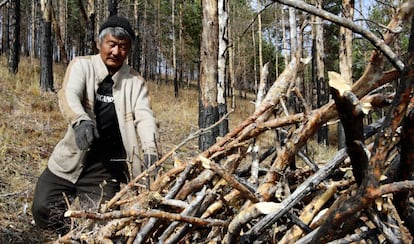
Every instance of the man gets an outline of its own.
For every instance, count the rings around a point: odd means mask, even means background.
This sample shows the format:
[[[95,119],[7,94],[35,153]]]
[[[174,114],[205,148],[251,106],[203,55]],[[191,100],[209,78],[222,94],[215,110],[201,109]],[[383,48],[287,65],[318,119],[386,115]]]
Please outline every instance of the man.
[[[98,44],[99,54],[75,58],[68,66],[61,89],[58,94],[60,110],[70,124],[64,137],[56,146],[48,162],[48,166],[40,176],[36,186],[32,208],[33,216],[38,227],[66,231],[68,227],[68,220],[62,216],[67,208],[65,198],[72,200],[77,196],[80,201],[82,208],[97,210],[100,204],[114,196],[120,189],[120,182],[128,180],[131,168],[135,175],[157,160],[156,140],[157,136],[156,122],[152,112],[143,78],[125,62],[135,36],[134,32],[126,18],[111,15],[102,25],[99,30]],[[144,157],[143,163],[139,157],[140,153],[138,140],[139,136]]]

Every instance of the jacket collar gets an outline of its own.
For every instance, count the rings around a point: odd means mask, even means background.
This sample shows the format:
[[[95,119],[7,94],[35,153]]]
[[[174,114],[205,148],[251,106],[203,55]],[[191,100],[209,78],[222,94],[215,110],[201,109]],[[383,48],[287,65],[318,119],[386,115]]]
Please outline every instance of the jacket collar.
[[[92,56],[92,58],[97,74],[99,83],[100,82],[105,79],[108,75],[109,73],[100,55],[101,54],[97,54]],[[112,76],[112,78],[114,82],[114,87],[118,84],[125,74],[128,74],[130,69],[129,65],[125,62],[124,62],[120,69]]]

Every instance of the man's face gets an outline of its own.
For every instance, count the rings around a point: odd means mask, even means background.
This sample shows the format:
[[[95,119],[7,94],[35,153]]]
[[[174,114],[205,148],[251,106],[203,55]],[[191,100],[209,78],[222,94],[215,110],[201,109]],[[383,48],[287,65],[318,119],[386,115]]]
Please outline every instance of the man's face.
[[[128,39],[119,39],[114,36],[108,33],[103,39],[99,47],[99,52],[101,57],[103,61],[107,67],[110,74],[112,74],[119,70],[122,65],[127,57],[131,46],[131,41]]]

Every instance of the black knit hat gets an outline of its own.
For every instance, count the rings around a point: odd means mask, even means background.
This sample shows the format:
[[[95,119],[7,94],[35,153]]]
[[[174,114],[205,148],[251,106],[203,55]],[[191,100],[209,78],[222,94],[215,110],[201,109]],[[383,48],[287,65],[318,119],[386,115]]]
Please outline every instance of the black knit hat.
[[[120,27],[127,31],[131,37],[133,41],[135,38],[135,33],[132,28],[129,22],[126,18],[120,16],[112,15],[114,16],[109,16],[107,20],[101,25],[99,29],[99,33],[101,33],[102,30],[109,27]]]

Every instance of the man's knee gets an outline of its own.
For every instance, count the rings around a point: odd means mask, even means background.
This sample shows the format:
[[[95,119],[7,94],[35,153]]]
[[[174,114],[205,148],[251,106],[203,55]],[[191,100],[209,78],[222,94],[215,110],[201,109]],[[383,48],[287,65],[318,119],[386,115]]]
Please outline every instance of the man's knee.
[[[32,206],[32,210],[33,218],[37,226],[44,229],[52,229],[56,230],[63,227],[67,225],[70,221],[63,217],[67,207],[64,199],[63,192],[65,192],[70,198],[70,184],[54,175],[47,169],[46,169],[39,178],[35,188],[34,196]],[[66,185],[68,187],[61,187]]]
[[[32,211],[33,217],[37,226],[41,228],[45,229],[48,227],[49,219],[49,209],[46,203],[42,201],[38,201],[35,197],[33,200],[32,207]]]
[[[32,206],[32,210],[33,218],[37,227],[44,229],[50,229],[62,234],[67,232],[70,228],[70,218],[64,218],[64,212],[66,211],[66,207],[64,205],[57,203],[42,202],[34,199]]]

